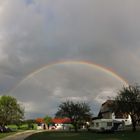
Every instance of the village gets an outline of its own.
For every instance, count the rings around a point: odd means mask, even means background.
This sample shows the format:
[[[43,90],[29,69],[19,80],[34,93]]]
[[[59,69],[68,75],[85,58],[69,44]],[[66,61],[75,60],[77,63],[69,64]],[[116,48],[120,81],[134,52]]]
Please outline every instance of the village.
[[[128,115],[125,113],[119,114],[121,113],[116,114],[113,111],[111,107],[111,105],[113,102],[113,100],[108,100],[102,104],[99,112],[97,117],[93,117],[90,122],[86,122],[78,129],[83,130],[85,130],[99,132],[106,132],[123,131],[129,129],[131,129],[132,121],[130,115]],[[38,123],[37,129],[40,130],[42,129],[47,130],[69,130],[71,131],[73,127],[69,118],[56,118],[52,119],[52,120],[50,125],[49,125],[45,123],[41,120],[42,121]]]
[[[22,136],[22,132],[26,133],[24,134],[25,139],[28,134],[29,134],[34,137],[33,133],[37,134],[42,137],[40,133],[47,134],[54,133],[55,135],[59,133],[60,135],[64,133],[66,134],[66,137],[72,134],[73,133],[77,134],[82,133],[88,136],[91,135],[95,135],[99,133],[102,134],[116,134],[112,137],[116,137],[120,134],[127,135],[131,132],[136,132],[137,129],[137,134],[139,134],[140,125],[139,122],[139,98],[139,87],[137,86],[129,86],[127,87],[123,87],[120,91],[120,92],[115,99],[116,100],[107,100],[101,104],[101,106],[97,116],[92,117],[90,110],[90,106],[87,103],[81,102],[66,101],[61,103],[60,104],[54,118],[47,116],[43,118],[36,118],[36,119],[20,121],[19,112],[23,116],[22,112],[23,113],[19,105],[14,97],[6,96],[1,96],[0,100],[1,110],[2,111],[6,113],[8,112],[5,112],[8,104],[14,102],[14,105],[18,105],[17,106],[18,110],[16,110],[15,106],[13,106],[13,110],[16,111],[13,115],[9,116],[5,118],[4,114],[2,115],[1,113],[0,124],[0,134],[11,134],[14,132]],[[103,137],[103,135],[97,135],[97,137]],[[10,106],[9,111],[13,111],[11,107]],[[16,120],[12,117],[15,116],[17,115]],[[12,138],[16,135],[11,135]],[[127,100],[125,100],[125,95],[127,98]],[[131,96],[135,94],[135,97]],[[132,116],[132,113],[136,113],[134,114]],[[133,102],[130,101],[133,100]]]

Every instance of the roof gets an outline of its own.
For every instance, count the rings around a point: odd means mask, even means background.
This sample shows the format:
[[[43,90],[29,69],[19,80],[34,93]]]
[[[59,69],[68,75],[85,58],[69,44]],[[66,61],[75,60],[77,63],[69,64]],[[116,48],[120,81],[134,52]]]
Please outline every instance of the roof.
[[[105,113],[109,111],[110,113],[111,109],[110,111],[112,104],[113,106],[114,100],[108,100],[102,104],[100,110],[100,112]]]
[[[107,105],[113,104],[114,100],[109,100],[105,101],[102,105],[102,106]]]
[[[114,100],[108,100],[104,102],[101,106],[100,110],[98,114],[98,117],[102,118],[102,114],[110,112],[112,112],[111,106],[113,105]]]
[[[51,122],[56,123],[70,123],[72,121],[68,118],[55,118],[51,120],[53,121]]]

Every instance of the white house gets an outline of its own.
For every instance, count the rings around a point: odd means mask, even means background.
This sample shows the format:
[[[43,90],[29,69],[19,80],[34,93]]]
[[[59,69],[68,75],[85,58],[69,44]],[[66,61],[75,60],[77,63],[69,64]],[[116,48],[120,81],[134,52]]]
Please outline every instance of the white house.
[[[99,112],[98,117],[94,118],[93,119],[93,120],[90,127],[91,130],[100,131],[116,131],[121,129],[122,131],[125,127],[126,126],[131,125],[132,123],[130,115],[124,114],[115,114],[111,109],[111,105],[113,102],[113,100],[108,100],[102,104],[101,107],[100,111]]]
[[[118,128],[121,124],[122,126],[122,122],[117,121],[112,119],[96,119],[98,120],[94,120],[91,125],[90,128],[90,130],[99,131],[99,132],[110,131],[114,131],[118,130]],[[120,129],[122,129],[121,127]]]

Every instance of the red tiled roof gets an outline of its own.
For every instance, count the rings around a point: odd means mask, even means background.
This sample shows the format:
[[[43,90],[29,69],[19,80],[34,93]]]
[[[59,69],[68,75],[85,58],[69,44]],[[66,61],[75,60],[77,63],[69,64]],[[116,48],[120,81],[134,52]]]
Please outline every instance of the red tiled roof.
[[[51,122],[56,123],[70,123],[72,121],[68,118],[55,118],[51,120],[53,121]]]

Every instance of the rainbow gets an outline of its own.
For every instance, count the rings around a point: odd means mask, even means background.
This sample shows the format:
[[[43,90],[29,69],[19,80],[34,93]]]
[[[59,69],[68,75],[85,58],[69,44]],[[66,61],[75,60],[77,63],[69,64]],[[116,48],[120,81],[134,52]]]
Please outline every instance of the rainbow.
[[[52,63],[45,65],[38,69],[34,71],[29,74],[22,80],[21,81],[21,82],[16,85],[11,91],[12,91],[18,87],[25,81],[30,78],[44,70],[54,66],[56,65],[60,65],[64,64],[63,65],[67,64],[71,64],[84,65],[88,66],[92,68],[96,68],[117,79],[123,83],[124,83],[125,86],[128,86],[128,84],[127,80],[126,80],[117,74],[117,73],[110,69],[105,67],[89,61],[72,61],[66,60],[68,61],[60,61]]]

